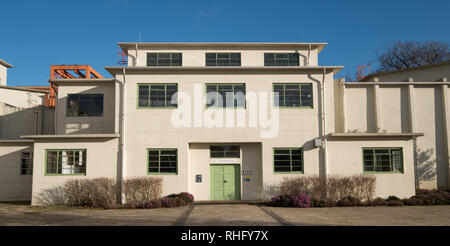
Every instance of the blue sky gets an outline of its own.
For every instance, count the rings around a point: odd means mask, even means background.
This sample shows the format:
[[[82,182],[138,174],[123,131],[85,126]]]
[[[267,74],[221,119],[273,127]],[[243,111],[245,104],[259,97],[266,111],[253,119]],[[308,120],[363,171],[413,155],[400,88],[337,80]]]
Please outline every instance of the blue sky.
[[[17,0],[2,2],[0,11],[2,20],[0,40],[0,58],[16,66],[8,71],[8,85],[47,85],[51,64],[89,64],[106,77],[112,77],[102,67],[117,64],[117,42],[134,42],[139,40],[139,32],[142,42],[327,42],[328,44],[319,56],[319,65],[344,65],[345,69],[338,74],[343,76],[347,73],[354,75],[356,71],[356,66],[375,60],[376,48],[381,49],[391,41],[428,40],[450,41],[450,20],[448,16],[450,9],[450,0],[408,1],[381,0],[375,1],[289,1],[281,0],[263,1],[228,0],[184,1],[129,1],[119,0],[97,1],[93,0],[63,1],[26,1]]]

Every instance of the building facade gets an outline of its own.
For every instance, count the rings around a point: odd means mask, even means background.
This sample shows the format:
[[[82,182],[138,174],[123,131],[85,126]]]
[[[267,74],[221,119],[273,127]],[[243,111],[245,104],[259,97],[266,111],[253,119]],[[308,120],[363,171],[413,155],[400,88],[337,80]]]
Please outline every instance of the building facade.
[[[49,82],[58,86],[54,123],[55,134],[24,134],[23,138],[33,142],[32,204],[37,204],[57,186],[72,178],[110,177],[119,180],[132,177],[153,176],[163,178],[163,195],[185,191],[192,193],[199,200],[263,200],[273,195],[273,188],[285,178],[312,175],[324,177],[332,175],[344,176],[361,174],[376,175],[376,196],[386,197],[392,195],[407,197],[414,195],[417,187],[449,189],[447,82],[412,82],[404,83],[364,82],[356,83],[335,80],[334,76],[343,66],[319,66],[318,56],[327,43],[119,43],[128,56],[128,66],[104,67],[114,77],[110,79],[54,79]],[[440,151],[429,156],[417,147],[423,137],[427,144]],[[430,172],[421,177],[419,163],[428,161],[440,164],[428,165]],[[441,122],[440,132],[429,132],[426,125],[432,122]]]

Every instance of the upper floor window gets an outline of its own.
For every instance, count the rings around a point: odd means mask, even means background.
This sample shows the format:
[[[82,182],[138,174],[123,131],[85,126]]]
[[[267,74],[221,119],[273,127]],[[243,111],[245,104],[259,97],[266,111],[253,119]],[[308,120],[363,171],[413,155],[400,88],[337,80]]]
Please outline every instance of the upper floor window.
[[[67,104],[66,111],[66,116],[103,116],[103,106],[104,98],[103,94],[68,94]]]
[[[303,168],[303,148],[274,148],[274,173],[303,173],[304,169]]]
[[[138,108],[166,108],[177,107],[177,84],[138,84]]]
[[[22,152],[20,153],[21,167],[21,175],[32,175],[33,167],[33,153],[31,152]]]
[[[73,175],[86,174],[86,161],[87,157],[86,154],[86,149],[60,149],[58,150],[46,150],[46,166],[45,173],[52,175]]]
[[[206,66],[241,66],[241,54],[239,53],[206,53]]]
[[[402,173],[403,169],[402,148],[363,148],[363,162],[364,172],[380,172],[384,173],[389,172],[398,172]]]
[[[207,107],[245,107],[245,84],[206,84],[207,102]]]
[[[297,53],[265,53],[264,56],[264,66],[299,66],[299,54]]]
[[[282,83],[274,83],[273,86],[273,92],[275,93],[274,100],[274,106],[285,107],[304,107],[311,108],[313,107],[312,92],[312,84],[292,83],[280,84]]]
[[[182,53],[147,53],[147,66],[182,66]]]

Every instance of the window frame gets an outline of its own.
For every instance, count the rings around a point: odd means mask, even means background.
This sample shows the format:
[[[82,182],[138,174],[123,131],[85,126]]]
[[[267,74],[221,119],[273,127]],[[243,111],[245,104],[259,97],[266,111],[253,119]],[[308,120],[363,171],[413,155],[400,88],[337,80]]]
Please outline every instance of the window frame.
[[[88,163],[87,154],[87,149],[45,149],[45,155],[44,176],[86,176],[87,174],[87,161]],[[48,165],[48,152],[50,152],[51,151],[56,151],[58,152],[57,157],[56,170],[58,170],[58,160],[59,152],[66,151],[83,151],[85,152],[86,160],[84,171],[84,173],[63,174],[55,173],[48,173],[47,167]],[[75,154],[74,157],[75,159]]]
[[[267,52],[269,53],[264,53],[264,66],[272,67],[273,66],[280,67],[278,66],[292,67],[296,67],[300,66],[300,58],[299,53],[295,52],[280,52],[276,53],[272,52]],[[267,65],[266,62],[266,54],[268,55],[272,55],[274,56],[273,58],[274,64],[272,65]],[[288,62],[292,60],[290,58],[289,60],[289,55],[290,55],[292,54],[296,55],[297,61],[298,62],[294,65],[292,65]],[[276,64],[277,59],[278,60],[287,60],[287,65],[282,65]],[[288,55],[288,58],[286,59],[276,58],[276,55],[281,55],[279,54],[284,54]]]
[[[289,82],[285,83],[275,82],[277,83],[272,83],[272,98],[273,102],[272,106],[280,108],[289,109],[289,108],[294,109],[313,109],[314,107],[314,101],[313,84],[311,83],[295,83]],[[300,93],[299,95],[300,101],[300,105],[298,106],[285,106],[285,102],[284,100],[283,106],[278,105],[275,105],[276,100],[275,95],[275,86],[278,85],[282,85],[283,87],[283,92],[284,96],[286,91],[285,86],[288,85],[299,85],[299,89]],[[311,105],[309,106],[302,106],[301,94],[302,90],[302,86],[310,86],[311,88]]]
[[[176,106],[167,106],[168,104],[167,97],[167,86],[171,85],[175,85],[176,87],[176,93],[178,93],[178,83],[137,83],[136,102],[137,109],[174,109],[178,108],[178,96],[177,98],[177,102]],[[162,107],[161,106],[155,107],[150,106],[150,105],[150,86],[154,85],[158,86],[159,85],[164,85],[165,97],[165,104],[166,106]],[[140,90],[139,90],[141,85],[145,85],[149,86],[148,95],[148,104],[149,106],[140,106],[139,103],[139,94]]]
[[[205,107],[206,109],[210,108],[221,109],[226,109],[241,108],[245,109],[246,107],[246,84],[244,83],[205,83],[205,99],[206,99],[205,103]],[[208,96],[207,98],[208,92],[208,85],[215,85],[216,87],[216,91],[218,94],[218,87],[221,85],[231,85],[233,90],[233,106],[231,107],[227,107],[225,102],[223,100],[223,105],[221,106],[208,105]],[[244,89],[244,98],[245,98],[243,106],[234,106],[235,94],[235,86],[239,86],[242,85]]]
[[[242,64],[242,54],[239,52],[206,52],[205,55],[205,66],[208,67],[240,67]],[[218,57],[219,53],[221,55],[228,54],[229,57],[227,58],[228,60],[228,65],[219,65],[217,64],[219,59]],[[239,54],[239,65],[231,65],[231,59],[232,61],[231,55],[234,54]],[[215,65],[208,65],[208,60],[207,55],[209,54],[215,54]],[[220,58],[220,60],[224,60],[226,59]]]
[[[22,176],[33,175],[33,152],[31,151],[23,151],[21,152],[20,153],[19,159],[20,161],[20,175]],[[29,164],[28,162],[29,167],[24,169],[22,160],[25,160],[29,160]],[[23,157],[23,154],[25,153],[29,154],[29,158],[27,159]],[[27,171],[29,170],[30,172],[28,173]],[[25,171],[25,173],[22,172]]]
[[[176,148],[147,148],[146,155],[147,164],[146,165],[146,171],[147,175],[178,175],[179,170],[178,149]],[[151,151],[158,151],[158,170],[162,169],[161,168],[160,161],[161,163],[161,151],[175,151],[176,155],[176,171],[175,173],[169,172],[150,172],[149,170],[150,166],[149,153]]]
[[[275,147],[277,148],[273,148],[272,159],[273,157],[273,173],[276,174],[304,174],[304,149],[301,147]],[[290,158],[290,169],[291,171],[287,172],[288,171],[276,171],[275,168],[275,151],[277,150],[289,150],[290,152],[289,154]],[[301,154],[301,170],[299,171],[292,171],[292,156],[291,150],[295,150],[299,149]]]
[[[102,117],[104,116],[104,112],[105,98],[104,94],[100,93],[68,93],[67,95],[66,106],[65,111],[66,109],[66,117]],[[74,96],[72,95],[76,95],[78,96],[78,103],[80,99],[79,98],[81,95],[85,96],[87,95],[92,96],[91,101],[92,103],[93,101],[93,96],[96,96],[101,95],[102,99],[102,101],[101,114],[99,115],[69,115],[69,96]]]
[[[178,67],[182,66],[182,62],[183,58],[182,52],[147,52],[146,61],[146,66],[149,67]],[[159,59],[160,54],[169,54],[169,61],[170,65],[159,65],[159,63],[160,57]],[[156,59],[156,65],[149,65],[149,54],[156,54],[157,58]],[[173,65],[173,59],[174,61],[173,55],[176,54],[180,54],[180,65]]]
[[[363,173],[372,174],[403,174],[404,172],[404,167],[403,148],[401,147],[363,147],[362,150],[362,163]],[[376,157],[375,150],[387,150],[389,151],[389,155],[390,167],[393,167],[390,171],[366,171],[365,167],[364,150],[371,150],[373,151],[372,155],[373,155],[374,166],[374,170],[376,169]],[[391,150],[400,150],[401,166],[401,171],[397,171],[393,170],[394,166],[394,164],[392,158]]]
[[[240,159],[241,157],[241,146],[239,145],[233,145],[225,144],[227,145],[219,144],[212,144],[214,145],[209,145],[210,159]],[[214,147],[212,146],[219,147],[232,146],[236,146],[238,147],[237,154],[238,152],[238,157],[228,157],[227,158],[226,153],[229,152],[233,153],[233,151],[225,151],[227,150],[221,151],[213,151],[215,152],[222,153],[222,152],[224,153],[224,157],[213,157],[212,154],[211,147]]]

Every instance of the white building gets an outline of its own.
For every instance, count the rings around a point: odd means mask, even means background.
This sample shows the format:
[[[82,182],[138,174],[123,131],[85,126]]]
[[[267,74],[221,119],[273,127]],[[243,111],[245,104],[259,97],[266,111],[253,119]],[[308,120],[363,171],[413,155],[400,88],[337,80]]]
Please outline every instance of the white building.
[[[416,187],[449,189],[448,134],[448,82],[360,82],[356,83],[334,80],[334,76],[343,66],[319,66],[318,55],[327,43],[119,43],[128,55],[128,66],[105,67],[114,77],[110,79],[54,79],[49,82],[58,86],[54,123],[55,134],[24,134],[23,138],[33,141],[33,156],[32,203],[38,204],[40,195],[72,178],[110,177],[118,179],[142,176],[155,176],[163,178],[163,195],[185,191],[192,193],[197,200],[260,200],[270,196],[272,186],[285,178],[307,175],[339,175],[370,174],[376,176],[376,196],[396,195],[400,197],[414,196]],[[219,95],[227,95],[229,104],[222,105]],[[431,123],[437,126],[434,132],[428,130]]]

